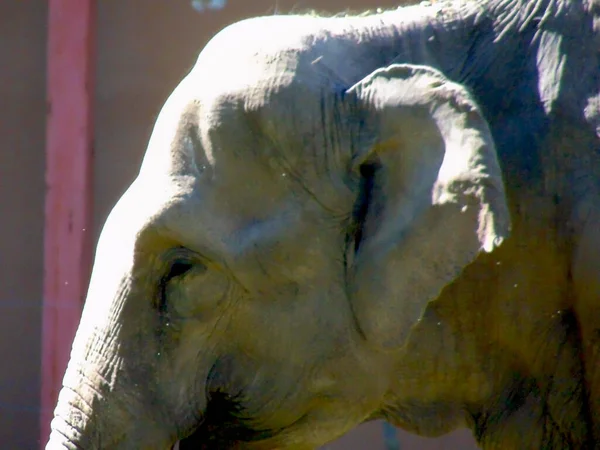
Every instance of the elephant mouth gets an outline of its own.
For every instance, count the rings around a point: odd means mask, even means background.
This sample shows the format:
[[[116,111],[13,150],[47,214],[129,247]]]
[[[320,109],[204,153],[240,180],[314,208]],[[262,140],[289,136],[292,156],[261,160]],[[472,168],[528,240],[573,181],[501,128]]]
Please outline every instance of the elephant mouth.
[[[190,435],[177,441],[170,449],[175,450],[220,449],[224,450],[238,448],[241,443],[247,445],[268,439],[273,437],[275,433],[256,430],[248,426],[248,420],[244,418],[239,403],[224,393],[217,392],[212,394],[202,421],[198,425]]]
[[[254,441],[256,443],[262,439],[258,434],[254,437],[249,439],[239,439],[236,435],[240,432],[228,426],[224,426],[218,430],[208,430],[204,428],[200,428],[191,435],[176,442],[169,450],[196,450],[200,449],[211,450],[224,450],[238,448],[241,443],[248,445]]]

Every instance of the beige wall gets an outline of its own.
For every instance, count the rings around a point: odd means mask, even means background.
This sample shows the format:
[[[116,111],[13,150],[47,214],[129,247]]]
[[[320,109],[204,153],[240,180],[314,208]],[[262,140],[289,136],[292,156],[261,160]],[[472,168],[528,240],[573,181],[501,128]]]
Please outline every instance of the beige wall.
[[[5,0],[0,2],[0,99],[3,108],[0,112],[0,274],[0,353],[2,360],[0,371],[0,448],[36,449],[38,433],[40,334],[42,286],[45,102],[45,57],[46,1]],[[95,238],[112,206],[136,175],[155,117],[167,96],[193,64],[198,52],[211,36],[227,24],[248,16],[273,13],[275,3],[281,11],[312,8],[334,12],[347,9],[362,10],[375,6],[390,7],[400,2],[391,0],[230,0],[223,10],[194,11],[190,1],[100,0],[98,14],[98,49],[95,121]],[[400,432],[401,449],[473,449],[469,432],[459,432],[445,439],[425,440]],[[381,423],[366,425],[326,448],[332,449],[383,449]]]

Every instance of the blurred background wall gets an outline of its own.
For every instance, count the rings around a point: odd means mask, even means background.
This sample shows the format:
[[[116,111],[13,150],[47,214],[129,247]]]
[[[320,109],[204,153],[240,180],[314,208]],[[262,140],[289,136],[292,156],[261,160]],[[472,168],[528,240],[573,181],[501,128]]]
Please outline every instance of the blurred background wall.
[[[0,447],[8,449],[38,449],[41,321],[43,258],[45,135],[46,99],[45,88],[47,4],[44,0],[2,0],[0,4],[0,173]],[[246,17],[314,8],[319,11],[335,12],[397,6],[399,0],[212,0],[196,1],[103,0],[98,2],[95,125],[95,167],[94,240],[113,205],[136,175],[155,119],[165,99],[194,63],[198,53],[208,40],[225,25]],[[424,439],[398,431],[397,436],[401,450],[477,449],[468,431],[460,431],[440,439]],[[326,448],[331,449],[384,449],[382,423],[366,424]]]

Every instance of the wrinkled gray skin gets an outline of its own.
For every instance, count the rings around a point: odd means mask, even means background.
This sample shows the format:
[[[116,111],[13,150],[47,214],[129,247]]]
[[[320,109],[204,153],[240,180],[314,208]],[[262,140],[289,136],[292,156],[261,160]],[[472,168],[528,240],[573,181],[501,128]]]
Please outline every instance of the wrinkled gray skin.
[[[166,449],[181,439],[181,448],[311,449],[334,439],[364,421],[382,417],[403,429],[433,437],[463,426],[470,426],[483,449],[589,449],[600,443],[600,274],[599,5],[591,1],[524,1],[490,0],[415,6],[365,17],[274,16],[243,21],[222,31],[203,50],[195,67],[167,101],[157,122],[138,178],[111,213],[100,239],[88,297],[59,400],[48,449]]]

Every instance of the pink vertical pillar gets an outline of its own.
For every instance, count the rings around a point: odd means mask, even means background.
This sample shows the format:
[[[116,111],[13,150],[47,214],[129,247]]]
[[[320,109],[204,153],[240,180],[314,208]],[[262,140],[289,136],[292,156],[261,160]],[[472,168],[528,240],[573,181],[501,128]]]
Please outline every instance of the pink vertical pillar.
[[[45,205],[44,266],[42,333],[40,445],[43,449],[49,436],[51,418],[69,356],[72,342],[79,320],[88,282],[91,263],[93,144],[92,98],[94,89],[93,80],[95,49],[95,0],[48,0],[47,78],[46,195]]]

